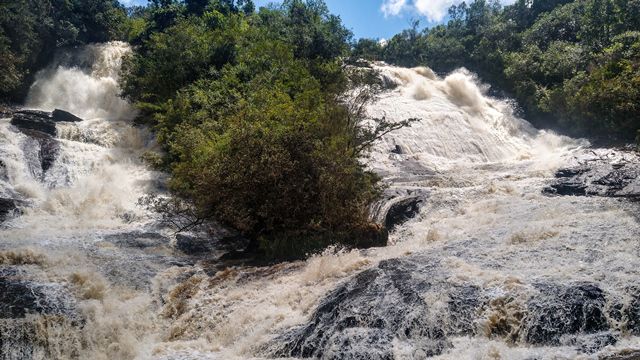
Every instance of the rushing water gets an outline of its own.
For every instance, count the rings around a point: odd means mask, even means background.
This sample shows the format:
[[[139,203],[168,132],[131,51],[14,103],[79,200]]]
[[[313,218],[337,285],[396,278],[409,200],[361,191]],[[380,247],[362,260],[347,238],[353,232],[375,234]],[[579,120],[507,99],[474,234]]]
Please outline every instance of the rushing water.
[[[163,175],[146,169],[139,157],[156,146],[146,129],[130,125],[136,111],[118,96],[118,73],[122,56],[131,50],[125,43],[92,45],[59,57],[52,66],[38,74],[25,107],[68,110],[85,119],[79,123],[57,125],[60,149],[53,166],[44,173],[39,166],[37,144],[4,119],[0,121],[0,158],[4,165],[0,177],[0,197],[21,200],[23,214],[5,222],[0,230],[0,286],[17,292],[26,289],[40,301],[40,313],[0,320],[0,358],[165,359],[233,359],[312,355],[334,358],[422,358],[433,355],[441,359],[588,359],[640,347],[640,340],[629,327],[629,313],[633,296],[628,291],[640,278],[640,228],[634,203],[603,197],[551,197],[541,193],[558,168],[584,155],[589,143],[538,130],[514,115],[512,103],[486,96],[486,89],[469,73],[461,69],[441,79],[426,68],[406,69],[375,64],[390,88],[368,108],[369,115],[395,121],[418,117],[418,123],[388,135],[376,145],[368,162],[389,184],[389,194],[419,194],[426,199],[417,217],[393,230],[388,248],[344,252],[331,249],[306,261],[261,268],[236,267],[212,274],[207,264],[176,251],[174,235],[157,223],[156,216],[136,204],[141,195],[162,192]],[[557,330],[558,324],[571,322],[572,311],[592,312],[599,306],[604,309],[592,331]],[[565,301],[586,297],[585,306],[566,308]],[[597,346],[601,338],[613,338],[609,346]],[[331,301],[341,293],[349,294],[339,302]],[[309,353],[299,350],[306,341]]]

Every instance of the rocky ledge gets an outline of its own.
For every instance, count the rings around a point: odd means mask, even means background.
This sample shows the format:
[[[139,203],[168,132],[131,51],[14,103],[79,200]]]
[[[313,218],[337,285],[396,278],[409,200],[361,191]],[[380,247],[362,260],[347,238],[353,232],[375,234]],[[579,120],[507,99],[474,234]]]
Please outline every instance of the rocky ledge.
[[[82,121],[82,119],[64,110],[57,109],[52,112],[48,112],[39,110],[17,110],[12,112],[12,117],[11,124],[17,128],[31,139],[39,149],[38,154],[43,175],[53,165],[59,151],[60,143],[54,138],[57,136],[56,123],[61,122],[77,122]]]
[[[556,179],[542,192],[550,195],[571,196],[601,196],[627,198],[640,201],[640,153],[631,149],[592,149],[574,158],[570,165],[557,171],[555,175]]]
[[[19,110],[14,112],[10,123],[21,130],[29,129],[32,130],[36,130],[48,135],[53,136],[57,136],[56,125],[57,122],[78,122],[83,120],[67,111],[56,109],[51,112],[36,110]]]
[[[563,283],[537,282],[507,290],[500,288],[485,288],[469,283],[451,282],[448,271],[438,258],[425,254],[416,254],[405,258],[382,261],[377,267],[364,271],[337,288],[322,301],[308,323],[296,328],[276,339],[265,352],[275,356],[334,359],[394,359],[393,348],[401,347],[412,358],[423,358],[441,354],[453,346],[452,339],[461,336],[486,336],[490,338],[502,338],[506,343],[542,346],[572,346],[580,353],[593,354],[607,346],[617,343],[621,333],[640,334],[640,288],[631,286],[614,294],[606,292],[598,283],[576,282]]]
[[[19,205],[22,203],[18,200],[6,198],[0,198],[0,223],[10,218],[20,214]]]
[[[80,347],[79,336],[84,320],[79,311],[74,297],[64,286],[53,283],[42,283],[22,279],[24,271],[12,266],[0,266],[0,359],[40,359],[77,358],[76,349]],[[65,349],[61,349],[59,344],[64,344]]]

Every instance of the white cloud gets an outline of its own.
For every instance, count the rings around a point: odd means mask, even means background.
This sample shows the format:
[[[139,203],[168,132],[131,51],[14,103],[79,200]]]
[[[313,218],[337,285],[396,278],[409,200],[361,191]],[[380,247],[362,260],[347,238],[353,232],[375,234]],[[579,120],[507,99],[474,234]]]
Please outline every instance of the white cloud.
[[[460,2],[461,1],[447,0],[415,0],[414,5],[416,10],[422,15],[426,17],[431,22],[438,22],[442,21],[447,14],[450,7],[456,2]]]
[[[384,0],[381,9],[385,16],[393,16],[397,15],[405,8],[407,0]]]
[[[385,16],[395,16],[406,10],[412,10],[425,17],[431,22],[440,22],[448,15],[448,10],[452,5],[456,5],[462,2],[464,0],[410,0],[412,4],[408,4],[409,0],[384,0],[381,9]],[[501,0],[502,5],[512,4],[515,0]]]

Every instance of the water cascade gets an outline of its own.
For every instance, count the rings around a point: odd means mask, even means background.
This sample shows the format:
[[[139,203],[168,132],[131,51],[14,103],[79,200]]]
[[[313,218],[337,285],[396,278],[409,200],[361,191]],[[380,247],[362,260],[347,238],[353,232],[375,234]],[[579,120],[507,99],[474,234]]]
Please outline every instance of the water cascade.
[[[631,174],[639,168],[636,153],[620,150],[592,149],[587,142],[536,129],[515,114],[513,103],[488,96],[486,87],[464,68],[441,78],[427,68],[406,69],[374,63],[388,88],[367,109],[370,116],[396,121],[417,117],[413,126],[393,132],[377,143],[366,162],[388,182],[387,200],[379,205],[381,221],[391,207],[414,200],[414,217],[394,226],[389,247],[354,251],[330,249],[305,261],[262,267],[233,267],[214,272],[208,263],[178,251],[176,235],[158,223],[157,216],[137,204],[140,196],[162,192],[164,176],[145,167],[139,157],[156,147],[150,132],[131,124],[136,111],[119,97],[118,74],[122,56],[131,50],[125,43],[108,43],[61,54],[51,66],[39,73],[28,97],[26,108],[68,110],[84,121],[56,124],[58,149],[50,168],[42,169],[43,144],[5,119],[0,120],[0,198],[16,206],[0,227],[0,359],[221,359],[321,357],[331,359],[616,359],[617,354],[640,352],[640,271],[638,203],[629,200],[640,186]]]

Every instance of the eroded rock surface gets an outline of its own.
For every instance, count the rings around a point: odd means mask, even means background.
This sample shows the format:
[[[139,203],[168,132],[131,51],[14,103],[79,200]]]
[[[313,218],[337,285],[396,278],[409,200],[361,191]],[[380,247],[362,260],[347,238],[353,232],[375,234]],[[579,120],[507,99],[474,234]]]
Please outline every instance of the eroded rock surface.
[[[545,282],[529,284],[509,290],[483,287],[469,283],[452,282],[446,269],[437,258],[426,255],[412,255],[405,258],[382,261],[378,266],[358,274],[328,295],[319,305],[309,322],[276,339],[268,350],[275,356],[334,359],[393,359],[392,348],[397,345],[410,352],[412,357],[419,358],[441,354],[452,346],[452,339],[459,336],[486,336],[501,338],[510,343],[540,346],[573,346],[579,353],[592,354],[609,345],[617,343],[621,332],[636,332],[640,330],[640,324],[635,320],[637,307],[634,302],[640,294],[636,289],[626,289],[616,294],[608,294],[598,283],[563,283]],[[618,318],[610,311],[615,308],[623,309]],[[630,303],[618,304],[620,298],[630,299]]]
[[[556,171],[556,180],[543,191],[548,194],[568,196],[599,196],[629,198],[636,200],[640,199],[640,153],[630,150],[594,149],[576,157],[568,167]]]

